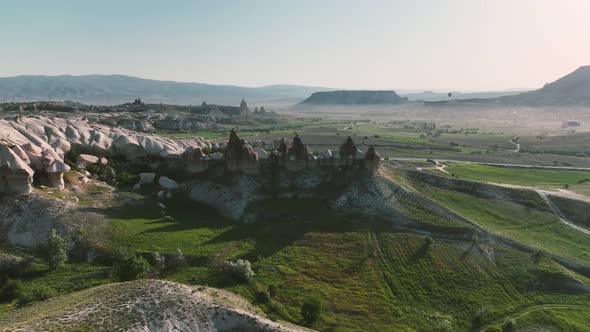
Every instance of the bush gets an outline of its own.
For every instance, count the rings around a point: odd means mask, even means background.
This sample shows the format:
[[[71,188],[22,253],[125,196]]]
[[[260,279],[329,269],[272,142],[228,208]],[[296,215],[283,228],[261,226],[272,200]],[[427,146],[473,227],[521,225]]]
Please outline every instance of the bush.
[[[125,171],[120,171],[116,173],[116,177],[115,177],[117,184],[126,186],[130,186],[133,185],[138,182],[140,176],[132,174]]]
[[[508,319],[510,320],[505,321],[502,326],[502,331],[505,332],[510,332],[515,330],[516,326],[516,321],[513,319]]]
[[[21,307],[32,304],[36,302],[43,301],[56,296],[57,295],[57,291],[51,287],[44,285],[39,285],[37,286],[19,291],[16,300],[16,306]]]
[[[270,294],[266,291],[258,291],[256,294],[256,302],[261,303],[265,303],[269,301],[270,299]]]
[[[268,292],[271,297],[275,297],[278,292],[278,287],[274,284],[270,284],[268,287]]]
[[[123,256],[117,258],[113,267],[114,269],[114,275],[121,281],[129,281],[137,279],[146,277],[150,270],[150,266],[147,260],[140,256],[132,255],[127,257]]]
[[[426,247],[430,247],[433,243],[434,241],[431,237],[427,236],[426,238],[425,236],[425,243]]]
[[[48,255],[48,260],[49,266],[51,270],[56,270],[62,267],[68,259],[67,252],[69,248],[69,242],[63,237],[59,235],[55,229],[52,229],[49,235],[47,243]]]
[[[235,261],[226,261],[218,257],[214,257],[211,263],[211,267],[217,271],[217,272],[230,275],[233,278],[239,281],[246,282],[253,278],[255,274],[254,273],[251,267],[251,263],[247,260],[239,259]]]
[[[318,321],[321,315],[322,308],[322,304],[319,299],[313,298],[314,299],[309,299],[305,301],[301,307],[301,313],[306,323],[310,325]]]
[[[472,322],[474,327],[479,327],[483,325],[488,321],[491,315],[490,310],[487,308],[480,308],[476,313],[473,318]]]
[[[7,302],[11,301],[16,298],[23,287],[21,280],[8,279],[4,281],[0,287],[0,302]]]
[[[251,267],[251,263],[247,260],[238,259],[237,261],[233,262],[228,262],[228,269],[232,276],[238,280],[247,281],[253,278],[255,274],[254,273]]]
[[[117,177],[114,169],[111,167],[98,162],[99,163],[91,164],[86,166],[86,170],[91,173],[95,175],[99,180],[112,185],[117,185]]]
[[[21,257],[9,254],[5,254],[0,256],[0,282],[5,281],[10,277],[16,277],[22,274],[27,271],[30,267],[32,263],[32,257]]]

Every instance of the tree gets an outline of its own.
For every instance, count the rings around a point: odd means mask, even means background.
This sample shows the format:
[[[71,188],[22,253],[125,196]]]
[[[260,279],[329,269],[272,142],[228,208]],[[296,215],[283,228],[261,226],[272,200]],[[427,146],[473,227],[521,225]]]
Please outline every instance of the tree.
[[[450,99],[452,97],[452,93],[450,91],[448,94],[448,98]]]
[[[62,267],[68,259],[67,254],[68,249],[69,245],[68,241],[63,237],[59,235],[55,229],[52,229],[49,235],[47,243],[48,252],[49,266],[51,270],[56,270]]]
[[[150,264],[143,257],[136,255],[127,255],[129,256],[122,255],[116,259],[113,267],[114,269],[114,273],[120,281],[129,281],[141,278],[146,277],[150,269]]]
[[[320,300],[316,298],[306,299],[301,308],[301,313],[306,323],[310,325],[316,322],[320,319],[322,308],[322,304]]]

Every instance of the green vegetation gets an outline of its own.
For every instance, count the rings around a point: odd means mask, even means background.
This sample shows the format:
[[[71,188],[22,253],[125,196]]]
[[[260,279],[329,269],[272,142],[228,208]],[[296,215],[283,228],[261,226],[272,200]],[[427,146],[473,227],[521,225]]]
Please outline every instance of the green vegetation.
[[[560,222],[557,216],[552,213],[533,209],[511,202],[498,199],[485,199],[458,192],[444,190],[429,187],[424,193],[451,210],[477,223],[493,233],[507,237],[536,248],[562,256],[576,259],[590,264],[590,237]]]
[[[148,262],[143,257],[132,254],[126,255],[121,255],[117,258],[113,267],[113,271],[115,276],[121,281],[129,281],[137,279],[146,277],[150,270],[150,266]]]
[[[448,163],[446,171],[458,178],[487,182],[533,186],[563,186],[564,184],[573,185],[590,177],[590,171],[559,170],[543,169],[519,168],[491,166],[468,163]],[[442,172],[438,175],[445,175]]]
[[[319,320],[322,310],[322,304],[320,300],[316,298],[312,298],[305,301],[301,307],[301,314],[303,318],[308,325],[312,325]]]
[[[47,245],[49,262],[49,266],[51,270],[56,270],[60,268],[64,265],[67,260],[67,252],[69,248],[69,244],[67,240],[57,233],[56,229],[52,229],[49,235]]]

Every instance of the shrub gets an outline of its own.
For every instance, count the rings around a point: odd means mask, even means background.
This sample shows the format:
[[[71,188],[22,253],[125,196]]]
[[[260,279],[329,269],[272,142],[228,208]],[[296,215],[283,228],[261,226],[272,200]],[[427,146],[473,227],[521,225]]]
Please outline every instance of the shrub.
[[[16,299],[16,306],[21,307],[32,304],[36,302],[43,301],[53,297],[57,295],[57,291],[51,287],[44,285],[39,285],[34,287],[28,288],[18,292],[18,295]]]
[[[0,281],[4,281],[11,276],[15,277],[20,275],[29,269],[32,263],[32,257],[21,257],[9,254],[5,254],[0,256]]]
[[[48,260],[49,266],[51,270],[56,270],[62,267],[68,259],[67,254],[69,247],[69,242],[63,237],[59,235],[55,229],[52,229],[49,235],[47,243],[48,255]]]
[[[120,171],[118,172],[117,172],[115,177],[117,184],[127,186],[133,185],[138,182],[140,176],[132,174],[125,171]]]
[[[427,236],[426,238],[425,236],[425,243],[426,247],[430,247],[433,243],[434,241],[431,237]]]
[[[146,277],[150,270],[150,266],[148,262],[143,257],[135,255],[118,257],[116,260],[113,267],[114,269],[114,275],[121,281],[129,281],[141,278]]]
[[[489,309],[487,308],[480,308],[475,314],[472,322],[474,327],[479,327],[481,326],[489,320],[491,314]]]
[[[310,325],[318,321],[321,315],[322,309],[322,304],[320,300],[316,298],[312,298],[305,301],[301,307],[301,313],[306,323]]]
[[[247,260],[238,259],[238,260],[234,262],[228,261],[226,266],[226,270],[235,278],[242,281],[247,281],[253,278],[255,274],[254,273],[251,267],[251,263]]]
[[[507,332],[514,331],[516,326],[516,321],[513,319],[509,319],[502,324],[502,330],[503,332]]]
[[[7,279],[8,280],[4,281],[0,287],[0,301],[2,302],[6,302],[11,301],[18,296],[19,293],[23,287],[21,280]]]
[[[271,297],[275,297],[278,292],[278,287],[274,284],[270,284],[268,287],[268,292]]]
[[[270,294],[266,291],[261,290],[256,293],[256,301],[260,303],[265,303],[269,301],[270,299]]]
[[[253,278],[255,274],[254,273],[251,267],[251,263],[247,260],[239,259],[235,261],[228,261],[224,260],[219,256],[214,256],[211,262],[211,267],[220,273],[227,274],[236,280],[246,282]]]
[[[86,166],[86,170],[91,173],[97,176],[98,179],[107,183],[111,185],[117,185],[117,179],[115,171],[112,167],[103,164],[99,162],[98,163],[92,164]]]

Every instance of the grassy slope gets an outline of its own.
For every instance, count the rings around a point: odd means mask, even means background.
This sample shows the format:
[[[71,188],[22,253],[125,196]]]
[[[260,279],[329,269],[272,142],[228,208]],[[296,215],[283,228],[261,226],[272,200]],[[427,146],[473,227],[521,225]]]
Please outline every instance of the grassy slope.
[[[548,295],[537,286],[543,283],[544,270],[561,274],[562,268],[548,260],[536,266],[529,256],[501,246],[496,247],[496,263],[488,262],[474,247],[469,250],[469,242],[460,245],[436,240],[432,248],[426,248],[424,236],[390,231],[386,223],[367,220],[361,217],[339,216],[329,211],[321,202],[299,201],[268,201],[259,206],[269,212],[283,212],[282,216],[251,225],[233,224],[221,218],[206,208],[195,204],[171,206],[176,222],[160,222],[156,211],[144,211],[144,218],[134,219],[119,218],[114,220],[114,245],[128,243],[137,250],[174,252],[178,246],[187,255],[205,257],[219,251],[231,258],[244,257],[255,263],[256,277],[248,284],[239,284],[215,274],[204,265],[191,266],[165,278],[192,284],[205,284],[226,288],[253,300],[256,292],[274,284],[279,287],[278,293],[269,304],[260,304],[269,315],[302,324],[299,309],[306,297],[319,296],[325,303],[325,312],[320,322],[314,327],[323,330],[353,331],[358,330],[402,330],[408,328],[427,329],[448,319],[457,330],[467,330],[476,311],[485,306],[492,307],[492,318],[499,319],[536,303],[579,304],[588,303],[588,297],[556,293]]]
[[[563,186],[564,184],[573,185],[584,179],[590,178],[590,172],[586,171],[553,170],[541,169],[532,169],[510,168],[464,163],[449,163],[447,171],[455,175],[456,177],[471,180],[519,185],[548,186]]]
[[[429,187],[424,193],[450,209],[469,219],[474,221],[494,233],[508,237],[533,247],[555,254],[575,259],[588,264],[590,263],[590,239],[587,235],[583,234],[560,222],[556,216],[552,214],[535,210],[510,202],[494,199],[485,199],[462,193],[443,190]]]

